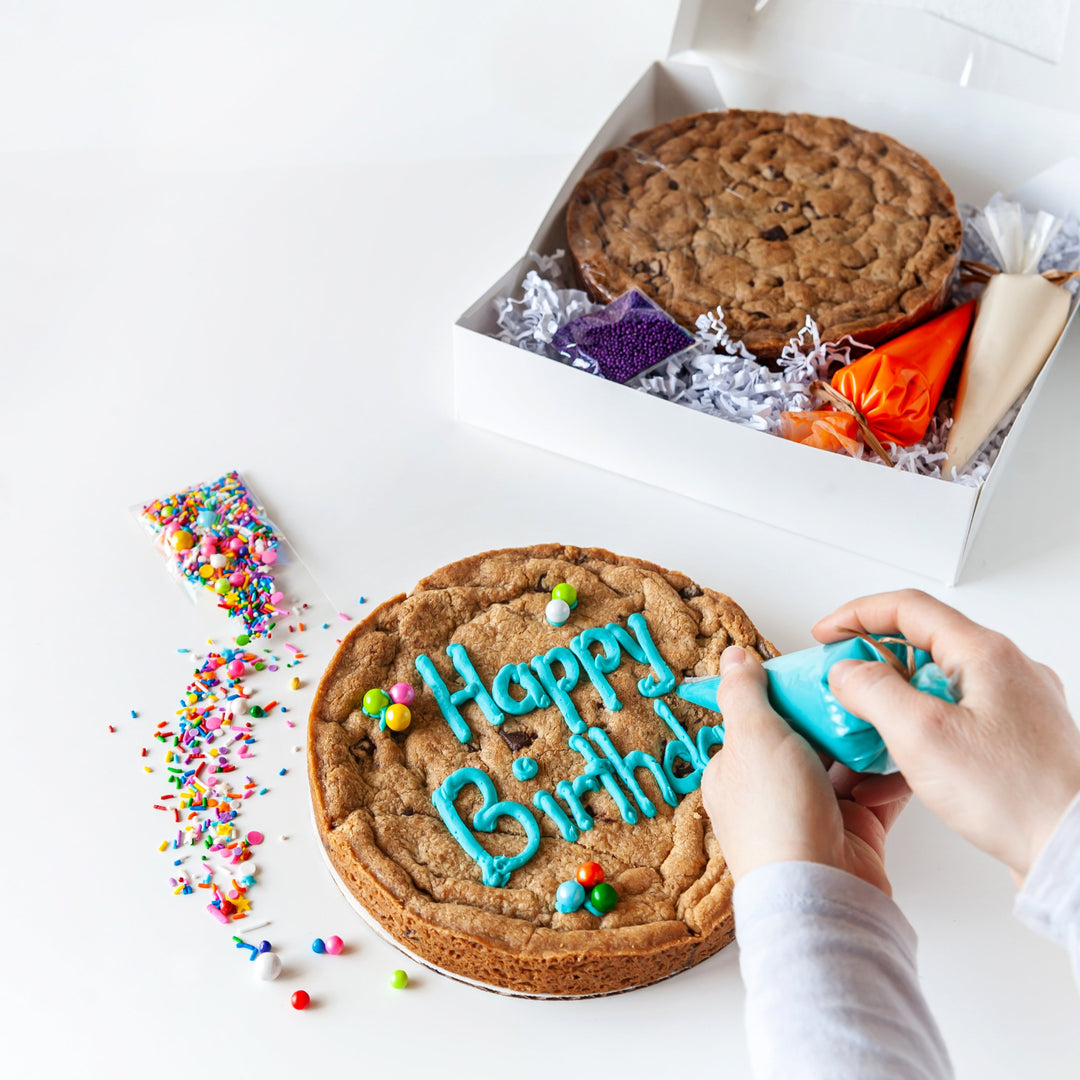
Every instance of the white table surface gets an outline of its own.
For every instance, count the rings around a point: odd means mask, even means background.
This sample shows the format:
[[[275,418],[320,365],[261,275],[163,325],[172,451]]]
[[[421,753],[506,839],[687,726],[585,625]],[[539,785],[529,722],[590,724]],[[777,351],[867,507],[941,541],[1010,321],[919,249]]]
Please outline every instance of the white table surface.
[[[783,650],[806,646],[814,619],[855,594],[909,585],[925,587],[1056,667],[1078,701],[1073,622],[1080,585],[1080,511],[1073,465],[1080,372],[1073,340],[978,540],[963,583],[951,589],[453,422],[449,325],[521,252],[562,178],[612,103],[663,44],[674,4],[441,5],[132,3],[7,5],[0,13],[0,94],[20,106],[0,115],[0,418],[4,588],[2,711],[5,725],[1,1041],[7,1076],[323,1075],[333,1070],[373,1076],[565,1075],[568,1069],[639,1075],[747,1075],[736,947],[671,981],[628,995],[577,1003],[523,1002],[481,993],[415,967],[363,926],[327,878],[309,820],[301,727],[261,726],[252,775],[273,789],[240,819],[266,832],[252,915],[287,963],[280,981],[256,984],[225,928],[208,919],[198,898],[171,895],[171,855],[159,854],[161,767],[147,777],[139,751],[186,685],[203,624],[126,511],[131,505],[239,467],[253,484],[332,602],[351,615],[410,586],[428,570],[480,549],[557,540],[646,557],[732,594]],[[1063,954],[1012,921],[1009,875],[912,806],[895,829],[888,859],[897,899],[920,935],[923,983],[962,1077],[1074,1076],[1080,1055],[1080,1005]],[[289,694],[285,670],[255,682],[263,695],[284,698],[299,722],[344,623],[331,617],[331,631],[308,631],[302,690]],[[310,940],[339,933],[350,946],[343,957],[314,957]],[[295,1014],[287,996],[303,986],[316,1006]],[[404,994],[387,985],[398,965],[415,976]],[[543,76],[523,81],[522,69],[543,59]]]

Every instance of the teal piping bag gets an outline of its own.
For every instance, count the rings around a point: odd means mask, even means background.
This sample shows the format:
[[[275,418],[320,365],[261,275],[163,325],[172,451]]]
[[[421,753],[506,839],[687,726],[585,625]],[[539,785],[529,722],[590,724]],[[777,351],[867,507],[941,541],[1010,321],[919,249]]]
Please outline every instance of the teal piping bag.
[[[773,708],[815,749],[859,773],[891,773],[897,770],[881,737],[871,724],[846,710],[828,688],[828,672],[835,663],[849,659],[887,662],[903,673],[915,688],[954,704],[958,699],[953,686],[927,652],[916,648],[903,638],[863,636],[767,659],[763,665],[767,672],[768,696]],[[718,712],[716,697],[720,676],[684,680],[676,689],[677,695],[688,702]]]

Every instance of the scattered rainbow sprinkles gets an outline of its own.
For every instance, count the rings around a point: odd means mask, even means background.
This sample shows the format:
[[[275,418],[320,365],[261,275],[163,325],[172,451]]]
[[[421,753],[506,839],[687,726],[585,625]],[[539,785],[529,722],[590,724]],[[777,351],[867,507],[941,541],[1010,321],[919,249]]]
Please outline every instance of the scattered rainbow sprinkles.
[[[248,709],[248,692],[241,681],[248,670],[268,667],[258,655],[239,646],[209,653],[194,673],[177,711],[176,730],[163,730],[169,723],[161,720],[153,736],[167,747],[164,757],[168,783],[176,790],[160,797],[154,808],[174,814],[175,837],[160,844],[161,851],[203,846],[197,875],[181,874],[169,880],[176,895],[191,895],[195,888],[209,890],[208,912],[221,923],[244,918],[251,905],[246,892],[255,884],[257,869],[250,850],[263,841],[263,834],[253,829],[242,835],[235,823],[241,804],[254,795],[267,793],[247,774],[241,784],[234,775],[251,755],[251,746],[255,741],[253,724],[242,715],[262,716],[278,703]],[[216,865],[209,861],[212,854],[221,861]],[[237,639],[248,642],[246,634]],[[175,799],[173,806],[162,805]],[[221,885],[215,875],[225,880]]]
[[[246,633],[253,637],[268,635],[283,595],[276,589],[270,569],[277,560],[280,540],[239,474],[234,471],[211,483],[192,487],[145,505],[140,515],[170,552],[174,568],[191,586],[208,588],[218,596],[218,606],[243,620]]]

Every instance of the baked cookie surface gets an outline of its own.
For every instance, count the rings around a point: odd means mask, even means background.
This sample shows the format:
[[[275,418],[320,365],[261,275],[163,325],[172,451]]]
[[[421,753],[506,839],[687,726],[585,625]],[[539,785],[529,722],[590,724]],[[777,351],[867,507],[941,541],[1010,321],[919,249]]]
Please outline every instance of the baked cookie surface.
[[[609,302],[633,286],[645,291],[688,328],[705,312],[721,307],[730,333],[762,359],[774,359],[810,315],[827,341],[849,334],[872,346],[914,326],[942,310],[959,259],[962,228],[952,191],[926,159],[887,136],[865,131],[837,118],[731,109],[682,117],[634,136],[626,145],[603,153],[575,186],[567,211],[567,241],[581,280],[594,300]]]
[[[700,747],[706,759],[716,740],[702,734],[717,718],[675,696],[673,686],[685,677],[717,674],[721,650],[733,642],[766,658],[777,653],[732,600],[681,575],[601,550],[553,545],[489,552],[449,565],[422,580],[408,596],[398,596],[379,607],[344,640],[316,692],[309,727],[309,774],[316,825],[336,878],[380,929],[418,959],[458,977],[512,993],[568,997],[617,992],[659,980],[706,958],[733,939],[732,882],[702,806],[692,746]],[[598,916],[584,909],[563,914],[554,907],[558,885],[575,877],[577,866],[594,860],[620,896],[612,912]],[[361,709],[365,692],[403,682],[415,687],[410,728],[397,734]],[[486,693],[508,704],[495,686],[501,669],[515,665],[516,679],[511,685],[518,714],[501,709],[502,723],[492,724],[476,697],[464,701],[463,651]],[[602,693],[567,647],[589,629],[617,625],[622,648],[611,648],[616,631],[596,631],[590,651],[607,671],[597,676],[609,689]],[[577,605],[561,628],[548,624],[545,609],[553,586],[568,581],[577,590]],[[456,733],[416,663],[426,655],[466,728]],[[632,771],[644,803],[609,763],[636,750],[653,757],[655,770],[640,758]],[[522,809],[514,815],[498,813],[491,832],[481,832],[479,812],[497,796],[496,812],[512,801]],[[474,859],[450,828],[436,797],[486,855]],[[538,766],[535,777],[518,779],[514,759],[530,758]],[[649,636],[660,654],[652,663],[635,646]],[[581,818],[565,797],[577,778]],[[535,826],[536,853],[517,865]],[[557,810],[545,814],[535,801],[547,791]],[[685,790],[666,800],[660,777]],[[683,732],[682,742],[661,715],[665,707]],[[517,665],[532,665],[544,677],[533,681]],[[536,682],[554,689],[547,707]],[[576,737],[567,715],[581,720]]]

